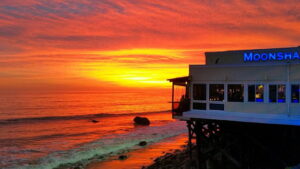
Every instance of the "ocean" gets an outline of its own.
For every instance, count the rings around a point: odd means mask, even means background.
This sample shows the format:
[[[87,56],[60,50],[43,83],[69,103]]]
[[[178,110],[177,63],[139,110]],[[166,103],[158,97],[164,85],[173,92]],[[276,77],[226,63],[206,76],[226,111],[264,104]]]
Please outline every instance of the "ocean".
[[[75,163],[81,163],[86,164],[95,159],[104,159],[107,157],[115,155],[121,152],[139,149],[138,143],[141,141],[146,141],[151,144],[159,141],[163,139],[179,135],[187,131],[183,122],[172,120],[170,110],[170,93],[162,92],[156,94],[150,91],[128,92],[108,92],[79,92],[57,93],[21,94],[4,94],[0,95],[0,168],[9,169],[50,169],[60,167],[66,164]],[[141,116],[148,117],[151,122],[151,126],[135,126],[132,119],[136,116]]]

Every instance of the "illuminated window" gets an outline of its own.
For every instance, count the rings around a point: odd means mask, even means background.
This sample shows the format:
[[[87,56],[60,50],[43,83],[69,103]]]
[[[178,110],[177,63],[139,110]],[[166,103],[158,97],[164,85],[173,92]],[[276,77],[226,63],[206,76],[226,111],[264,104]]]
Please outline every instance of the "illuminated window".
[[[284,85],[269,85],[269,102],[273,102],[284,103],[286,98],[286,93],[285,95],[286,91],[285,93],[286,89],[286,86]]]
[[[292,85],[291,88],[291,102],[294,103],[299,103],[299,96],[300,86],[298,85]]]
[[[196,100],[206,100],[206,84],[194,84],[193,87],[193,99]]]
[[[210,84],[209,87],[209,100],[212,101],[223,101],[224,99],[224,84]]]
[[[264,85],[260,85],[262,84],[258,85],[249,85],[248,88],[248,101],[251,102],[264,102]]]
[[[244,100],[244,86],[240,84],[229,84],[228,87],[228,101],[231,102],[243,102]]]
[[[255,101],[258,102],[263,102],[264,100],[264,85],[256,85],[256,86]]]

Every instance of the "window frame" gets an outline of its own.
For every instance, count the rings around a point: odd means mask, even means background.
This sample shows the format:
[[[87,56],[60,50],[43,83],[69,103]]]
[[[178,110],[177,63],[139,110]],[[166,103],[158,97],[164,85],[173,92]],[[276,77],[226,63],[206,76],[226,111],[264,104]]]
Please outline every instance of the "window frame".
[[[291,83],[290,86],[290,97],[289,102],[293,104],[299,104],[300,102],[300,83]],[[298,102],[293,102],[292,97],[292,86],[294,85],[299,87],[298,90],[299,90],[298,93],[299,97],[298,95]]]
[[[195,82],[191,83],[191,85],[192,87],[190,87],[191,99],[190,109],[193,110],[201,110],[199,109],[194,109],[194,103],[203,103],[207,105],[205,107],[207,108],[203,111],[208,110],[208,83],[201,81],[203,82]],[[204,100],[195,100],[194,97],[194,88],[193,86],[196,84],[205,84],[206,88],[206,99]]]
[[[207,84],[203,83],[194,83],[196,84],[192,84],[193,92],[192,96],[193,100],[198,101],[206,101],[207,99]],[[195,92],[194,90],[195,88],[194,89],[195,85],[204,85],[205,87],[205,93],[204,91],[205,95],[205,99],[195,99],[194,91]]]
[[[265,99],[266,95],[266,86],[268,86],[268,84],[264,83],[248,83],[247,86],[247,90],[248,94],[247,103],[265,103],[266,101],[266,97]],[[262,99],[263,99],[261,102],[257,101],[256,95],[257,91],[257,87],[260,85],[263,85],[263,95]],[[249,101],[250,94],[249,93],[249,88],[250,86],[254,86],[254,101]]]
[[[268,103],[274,104],[275,103],[280,103],[278,104],[287,103],[287,84],[285,83],[269,83],[268,86],[268,90],[269,88],[268,93]],[[278,90],[280,85],[284,85],[285,86],[285,90],[284,91],[285,97],[284,102],[279,102],[279,90]],[[276,98],[275,102],[270,102],[270,86],[276,86],[276,96],[275,100]]]
[[[227,100],[225,96],[227,92],[225,85],[226,86],[228,85],[225,83],[209,83],[208,86],[208,101],[210,102],[219,103],[223,103]],[[223,85],[223,100],[210,100],[211,93],[210,90],[211,85]]]
[[[226,91],[227,97],[227,102],[240,103],[246,102],[245,101],[245,84],[241,83],[237,84],[238,83],[228,83],[227,86],[227,93]],[[240,85],[242,90],[242,101],[230,101],[229,98],[229,86],[232,85]]]
[[[209,80],[205,81],[201,80],[202,81],[196,81],[191,83],[191,85],[198,84],[205,84],[206,86],[206,100],[194,100],[193,97],[193,87],[190,87],[191,95],[191,110],[199,110],[197,109],[193,109],[193,103],[205,103],[206,105],[206,110],[210,110],[210,104],[224,104],[225,108],[227,103],[236,104],[246,103],[253,104],[288,104],[292,103],[296,104],[300,104],[300,91],[299,92],[299,102],[292,102],[292,85],[294,85],[299,86],[299,90],[300,90],[300,86],[300,82],[296,81],[297,82],[290,82],[279,80],[281,81],[272,81],[268,82],[264,81],[223,81]],[[244,98],[243,102],[239,102],[231,101],[228,100],[228,90],[229,85],[243,85],[244,92]],[[222,101],[215,101],[209,100],[210,95],[209,86],[215,84],[219,84],[224,85],[224,100]],[[278,102],[278,85],[285,85],[285,102]],[[258,85],[263,85],[264,89],[263,90],[263,101],[261,102],[257,102],[256,99],[255,95],[257,92],[257,86],[260,86]],[[276,85],[276,102],[269,102],[270,93],[269,90],[269,86],[272,85]],[[249,86],[252,86],[250,85],[254,85],[254,101],[249,101],[249,97],[251,97],[249,94]]]

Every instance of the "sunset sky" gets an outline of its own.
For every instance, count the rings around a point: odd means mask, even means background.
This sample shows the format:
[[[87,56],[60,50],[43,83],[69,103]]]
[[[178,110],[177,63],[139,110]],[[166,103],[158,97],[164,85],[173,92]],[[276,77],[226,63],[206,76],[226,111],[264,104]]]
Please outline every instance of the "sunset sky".
[[[140,88],[166,88],[170,86],[166,79],[174,77],[184,76],[188,74],[188,64],[203,64],[204,60],[203,51],[216,51],[238,49],[263,48],[300,46],[300,0],[276,0],[272,1],[258,0],[164,0],[0,0],[0,91],[45,90],[74,90]]]

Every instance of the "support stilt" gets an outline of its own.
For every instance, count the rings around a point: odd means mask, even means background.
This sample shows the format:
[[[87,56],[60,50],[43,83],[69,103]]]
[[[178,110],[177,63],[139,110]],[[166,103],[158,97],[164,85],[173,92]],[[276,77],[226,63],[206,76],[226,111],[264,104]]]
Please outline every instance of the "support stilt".
[[[296,128],[292,126],[285,126],[234,122],[210,120],[192,119],[187,122],[188,132],[189,138],[188,145],[190,156],[192,160],[197,160],[197,169],[255,169],[259,168],[268,169],[283,169],[289,166],[295,166],[299,164],[300,160],[298,154],[300,151],[300,128]],[[196,139],[197,158],[193,157],[192,151],[193,147],[193,140]]]

